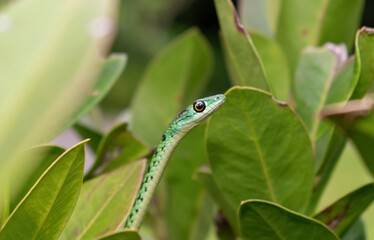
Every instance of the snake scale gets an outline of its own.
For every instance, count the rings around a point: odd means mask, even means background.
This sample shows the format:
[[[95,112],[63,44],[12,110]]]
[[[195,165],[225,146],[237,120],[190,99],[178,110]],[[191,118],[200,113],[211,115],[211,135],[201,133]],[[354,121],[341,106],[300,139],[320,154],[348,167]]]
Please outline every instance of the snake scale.
[[[165,131],[148,167],[147,171],[143,178],[142,184],[139,191],[132,208],[126,221],[125,228],[139,229],[141,223],[151,199],[154,191],[160,180],[171,154],[181,139],[192,129],[199,124],[217,110],[225,101],[225,96],[221,94],[197,100],[177,115],[169,125]]]

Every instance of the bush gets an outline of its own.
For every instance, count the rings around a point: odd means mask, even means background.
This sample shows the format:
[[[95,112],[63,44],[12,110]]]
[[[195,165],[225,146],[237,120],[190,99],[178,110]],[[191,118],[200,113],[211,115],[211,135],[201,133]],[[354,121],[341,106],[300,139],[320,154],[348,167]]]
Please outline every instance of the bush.
[[[154,46],[144,46],[143,50],[131,49],[128,70],[122,74],[127,58],[123,53],[106,56],[116,30],[117,13],[120,8],[118,1],[80,0],[73,3],[54,0],[27,0],[3,4],[0,16],[0,75],[1,79],[0,128],[0,239],[141,239],[138,229],[123,229],[140,185],[147,163],[170,121],[183,109],[199,97],[225,90],[226,102],[208,121],[190,132],[176,148],[144,221],[141,233],[147,239],[366,239],[365,228],[373,224],[373,219],[362,219],[362,215],[374,200],[374,184],[370,183],[361,186],[340,198],[341,193],[334,195],[332,204],[321,203],[321,197],[327,194],[332,175],[344,151],[352,143],[363,161],[372,181],[374,173],[373,150],[374,143],[372,85],[374,74],[374,30],[365,26],[357,31],[364,6],[363,0],[347,1],[239,1],[238,12],[230,0],[214,0],[220,29],[221,50],[196,27],[186,30],[156,54],[145,70],[140,55],[152,55],[168,33],[155,28],[156,35],[145,31],[141,38],[159,36]],[[106,134],[98,119],[88,113],[97,111],[97,105],[112,88],[109,96],[102,105],[105,115],[116,106],[110,104],[125,84],[128,88],[124,97],[127,120],[112,125]],[[59,146],[45,144],[70,127],[86,139],[67,150]],[[95,154],[93,166],[84,173],[86,144]],[[129,30],[120,28],[115,48],[121,48],[123,33]],[[231,81],[226,83],[226,75],[220,67],[222,55]],[[139,85],[135,88],[139,68],[143,73]],[[346,177],[349,183],[358,177],[353,174]]]

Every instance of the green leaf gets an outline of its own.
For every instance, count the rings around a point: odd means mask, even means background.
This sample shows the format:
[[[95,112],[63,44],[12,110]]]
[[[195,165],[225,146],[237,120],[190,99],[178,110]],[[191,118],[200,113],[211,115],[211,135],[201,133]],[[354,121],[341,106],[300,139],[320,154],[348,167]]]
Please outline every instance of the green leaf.
[[[251,1],[241,0],[238,7],[239,11],[240,18],[244,26],[252,31],[260,32],[265,35],[269,38],[273,39],[275,32],[279,15],[280,10],[280,6],[281,0],[263,0]]]
[[[0,239],[57,239],[64,228],[77,202],[82,183],[84,166],[84,143],[88,141],[85,140],[70,149],[53,162],[38,180],[16,208],[12,213],[3,227],[0,232]]]
[[[138,231],[134,230],[122,230],[124,231],[114,233],[100,238],[98,239],[102,240],[140,240],[142,239]]]
[[[233,207],[228,201],[217,185],[214,179],[210,169],[206,167],[202,167],[196,172],[196,176],[197,180],[201,183],[208,192],[209,194],[219,206],[220,209],[223,213],[224,217],[229,223],[232,229],[237,233],[239,233],[237,221],[237,217],[236,208]]]
[[[115,127],[110,130],[102,139],[98,147],[96,159],[90,171],[86,174],[85,179],[91,178],[99,167],[104,167],[104,170],[101,172],[107,172],[117,168],[121,166],[126,163],[139,159],[145,156],[149,151],[147,147],[146,147],[131,135],[131,133],[127,131],[127,123],[121,123]]]
[[[258,200],[249,200],[242,203],[239,210],[239,218],[241,233],[244,239],[292,239],[315,240],[313,239],[335,240],[339,239],[336,235],[323,224],[316,220],[302,215],[270,202]]]
[[[287,64],[287,60],[283,52],[278,43],[260,34],[255,32],[251,32],[250,34],[254,44],[264,64],[264,68],[269,81],[273,89],[273,93],[275,98],[283,101],[288,101],[290,96],[291,82],[291,77],[289,72],[289,68]]]
[[[3,116],[0,122],[0,175],[7,171],[9,167],[3,167],[3,163],[12,161],[11,155],[28,146],[47,142],[54,138],[62,129],[89,95],[95,84],[103,65],[102,54],[106,52],[112,35],[115,31],[115,18],[118,1],[92,0],[79,0],[72,4],[66,1],[50,0],[30,0],[28,1],[17,1],[3,9],[2,13],[8,26],[0,34],[0,69],[0,79],[6,79],[6,81],[0,81],[0,115]],[[102,33],[97,28],[104,25],[109,27]],[[18,168],[16,172],[22,175],[22,168]],[[22,166],[21,162],[14,165]]]
[[[88,143],[88,144],[93,151],[96,152],[97,152],[100,142],[102,139],[102,134],[95,130],[89,127],[78,123],[74,125],[74,128],[82,138],[89,138],[90,140]]]
[[[193,174],[196,170],[198,168],[206,162],[204,140],[205,124],[199,126],[190,132],[180,143],[175,150],[169,161],[167,169],[164,179],[166,183],[167,192],[165,213],[168,235],[172,239],[182,239],[192,237],[192,229],[198,217],[200,210],[200,202],[203,192],[202,188],[197,182],[192,179]]]
[[[146,162],[145,160],[131,162],[122,167],[93,179],[84,183],[82,189],[77,205],[67,225],[60,238],[61,239],[91,239],[106,234],[112,233],[120,229],[124,224],[131,208],[141,183],[142,175],[144,171]]]
[[[318,42],[318,36],[320,32],[320,26],[321,16],[323,20],[323,14],[328,4],[323,0],[306,1],[292,0],[282,0],[280,8],[281,10],[279,14],[277,27],[275,37],[285,53],[286,54],[291,71],[293,73],[298,62],[301,50],[307,46],[315,46]]]
[[[64,127],[61,132],[71,126],[75,123],[85,115],[96,105],[100,102],[109,91],[117,80],[122,72],[125,66],[128,57],[124,54],[112,54],[105,62],[102,69],[97,81],[93,87],[90,94],[80,106],[73,116],[69,120]]]
[[[350,50],[354,42],[354,35],[361,21],[363,6],[364,8],[364,0],[357,0],[353,1],[349,0],[329,0],[325,11],[323,20],[319,22],[320,26],[319,41],[319,46],[327,42],[332,42],[338,44],[343,42]]]
[[[242,200],[253,198],[270,200],[281,204],[289,208],[304,211],[311,196],[313,181],[313,156],[311,143],[305,128],[299,118],[289,107],[282,103],[273,100],[268,93],[253,88],[235,87],[226,92],[226,103],[209,119],[206,137],[206,141],[209,161],[212,169],[214,178],[223,193],[232,206],[236,208]]]
[[[341,65],[340,64],[343,55],[335,54],[333,48],[337,51],[343,47],[338,45],[332,46],[330,45],[323,48],[309,48],[304,51],[302,55],[298,66],[296,70],[294,87],[296,106],[297,110],[307,127],[316,149],[316,155],[315,168],[317,172],[327,159],[326,158],[329,151],[333,151],[328,149],[334,129],[332,125],[327,121],[321,121],[320,113],[325,105],[345,101],[349,99],[354,89],[357,82],[353,72],[354,63],[352,58]]]
[[[351,227],[363,212],[374,200],[374,184],[371,183],[360,188],[345,196],[337,201],[315,216],[316,219],[324,223],[328,226],[336,233],[341,236]]]
[[[374,29],[365,27],[357,31],[355,45],[356,60],[355,65],[355,73],[357,78],[359,78],[357,85],[352,98],[357,99],[363,97],[369,88],[372,84],[374,77],[374,56],[372,53],[374,50]]]
[[[46,145],[32,148],[28,150],[21,154],[20,158],[24,159],[24,164],[27,164],[27,168],[25,165],[25,170],[22,178],[17,177],[16,175],[12,175],[10,180],[11,186],[10,191],[11,201],[10,206],[10,210],[13,211],[14,209],[24,197],[42,174],[66,149],[56,146],[50,146]]]
[[[311,136],[313,142],[317,140],[317,131],[320,123],[320,119],[318,114],[325,105],[328,93],[334,78],[334,74],[337,62],[336,56],[329,50],[322,48],[309,48],[303,52],[295,74],[294,91],[295,95],[296,107],[297,112],[299,113],[307,128]]]
[[[231,1],[232,0],[215,0],[215,5],[221,29],[222,29],[222,40],[226,54],[226,62],[229,66],[231,77],[234,84],[244,86],[256,87],[265,90],[270,89],[264,71],[261,60],[247,31],[240,25],[236,11]]]
[[[131,131],[141,140],[151,146],[157,145],[161,135],[173,118],[187,105],[194,101],[203,88],[210,73],[212,64],[212,52],[206,40],[198,30],[194,28],[189,30],[180,36],[170,44],[154,59],[147,69],[131,104],[132,117],[130,121]]]

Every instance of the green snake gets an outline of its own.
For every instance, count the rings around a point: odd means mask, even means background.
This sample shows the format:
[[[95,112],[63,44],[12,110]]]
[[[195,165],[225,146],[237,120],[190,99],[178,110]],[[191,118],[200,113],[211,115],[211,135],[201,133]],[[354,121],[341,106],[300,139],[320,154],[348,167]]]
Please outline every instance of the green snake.
[[[225,101],[225,96],[221,94],[200,99],[196,101],[191,105],[190,105],[176,116],[166,129],[149,165],[146,173],[143,178],[142,184],[139,191],[132,208],[126,221],[125,228],[139,229],[141,223],[151,199],[154,191],[163,173],[169,158],[171,154],[181,139],[193,128],[199,124],[218,109]]]

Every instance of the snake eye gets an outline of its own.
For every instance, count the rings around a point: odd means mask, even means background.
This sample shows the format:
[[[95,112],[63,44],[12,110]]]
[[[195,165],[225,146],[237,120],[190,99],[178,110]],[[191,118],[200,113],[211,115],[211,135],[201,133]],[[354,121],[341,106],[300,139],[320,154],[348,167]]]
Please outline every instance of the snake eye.
[[[196,112],[202,112],[205,108],[205,103],[202,101],[198,101],[194,103],[193,106],[193,107]]]

